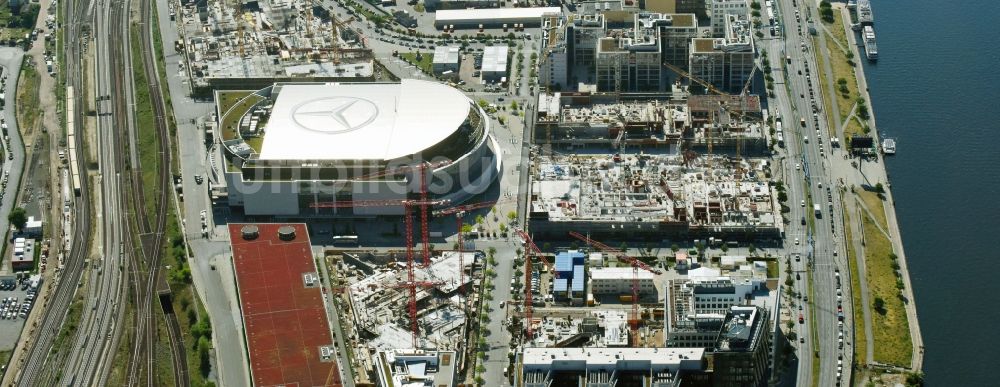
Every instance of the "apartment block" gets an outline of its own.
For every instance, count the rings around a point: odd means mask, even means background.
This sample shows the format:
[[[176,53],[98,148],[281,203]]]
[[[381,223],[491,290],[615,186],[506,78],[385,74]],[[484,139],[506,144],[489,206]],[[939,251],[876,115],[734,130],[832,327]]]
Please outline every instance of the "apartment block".
[[[722,38],[697,38],[691,40],[689,64],[689,71],[693,76],[703,80],[718,88],[734,92],[740,91],[750,77],[754,66],[754,47],[750,19],[744,16],[726,15],[725,33]]]

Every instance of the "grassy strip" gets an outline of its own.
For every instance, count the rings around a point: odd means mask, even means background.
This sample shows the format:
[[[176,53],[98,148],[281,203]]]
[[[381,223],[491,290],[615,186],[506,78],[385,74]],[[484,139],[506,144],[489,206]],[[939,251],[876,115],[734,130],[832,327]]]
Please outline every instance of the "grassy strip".
[[[13,352],[13,350],[8,350],[6,351],[0,351],[0,364],[7,366],[9,362]],[[2,377],[5,373],[6,369],[10,367],[5,367],[4,372],[0,372],[0,377]]]
[[[820,59],[829,62],[833,72],[833,79],[839,97],[834,101],[829,100],[828,93],[821,92],[826,110],[828,122],[832,123],[830,135],[835,135],[836,131],[843,123],[834,121],[833,108],[839,111],[841,120],[847,119],[855,103],[860,96],[855,70],[855,66],[853,50],[846,36],[846,30],[843,20],[837,11],[832,23],[823,22],[830,34],[823,32],[819,34],[825,39],[828,52],[821,56],[817,55],[817,64]],[[852,127],[849,122],[848,130],[845,130],[845,135],[856,134],[866,132],[862,125],[855,123]],[[826,72],[821,70],[820,75],[821,84],[824,89],[827,87]]]
[[[400,53],[400,58],[401,58],[419,68],[420,70],[429,75],[433,75],[433,53],[417,53]]]
[[[86,294],[86,285],[78,289],[77,295],[69,307],[64,321],[59,333],[55,338],[52,343],[53,352],[49,353],[49,360],[60,359],[56,377],[56,381],[61,377],[62,365],[66,360],[66,355],[68,355],[68,350],[72,347],[71,342],[75,339],[76,331],[82,315],[84,303],[83,295]],[[87,278],[84,275],[81,279],[81,283],[86,283]],[[58,313],[57,310],[52,312]],[[47,372],[53,372],[52,370]]]
[[[876,226],[870,216],[863,214],[862,219],[865,238],[865,261],[868,285],[874,305],[880,298],[884,304],[882,308],[873,307],[872,327],[875,343],[873,360],[877,362],[909,367],[911,363],[913,349],[907,317],[898,286],[902,284],[897,275],[891,241]]]
[[[144,68],[141,64],[143,55],[141,43],[141,35],[138,27],[133,26],[131,30],[132,38],[131,46],[133,66],[136,130],[136,144],[139,157],[139,166],[133,166],[139,168],[142,178],[142,186],[146,214],[154,214],[157,210],[157,203],[155,199],[159,190],[163,188],[158,186],[158,174],[160,158],[159,149],[159,137],[156,132],[156,121],[148,84],[148,79]]]
[[[168,327],[165,320],[160,317],[161,313],[157,312],[155,320],[157,339],[155,343],[155,350],[157,355],[154,364],[155,380],[158,385],[165,386],[170,386],[177,385],[175,382],[175,376],[173,366],[173,352],[171,351]]]
[[[884,207],[882,200],[877,193],[869,191],[860,190],[856,192],[862,200],[867,208],[872,214],[882,229],[888,230],[887,222]]]
[[[860,280],[860,273],[856,259],[851,224],[850,215],[845,206],[843,213],[845,236],[846,243],[845,248],[847,260],[849,264],[849,272],[851,284],[851,290],[853,306],[853,316],[855,336],[854,354],[855,364],[867,364],[867,339],[864,327],[864,310],[868,310],[868,305],[862,304],[862,298]],[[841,195],[841,203],[843,203],[843,195]]]
[[[38,73],[30,63],[33,59],[29,56],[25,56],[18,81],[17,93],[15,101],[16,119],[22,134],[31,133],[40,122],[40,114],[41,110],[38,108],[40,101],[39,95],[40,83],[40,77]],[[7,103],[12,102],[8,100]]]
[[[816,320],[816,313],[815,296],[813,272],[812,270],[807,270],[808,282],[808,294],[813,297],[809,302],[810,336],[813,342],[813,356],[811,357],[812,365],[812,381],[811,385],[815,387],[819,385],[820,367],[820,360],[818,334],[818,330]]]
[[[174,308],[176,314],[186,350],[190,384],[195,387],[204,386],[215,386],[214,382],[207,379],[210,371],[209,358],[212,349],[211,338],[212,329],[208,314],[197,298],[192,283],[191,272],[187,262],[188,255],[177,217],[171,206],[170,214],[167,219],[166,230],[166,243],[163,263],[170,267],[167,277],[172,293]],[[165,351],[170,351],[168,346]]]
[[[118,344],[113,356],[112,368],[107,379],[109,385],[121,386],[126,384],[127,375],[129,364],[129,359],[135,338],[134,322],[135,314],[134,296],[130,287],[127,287],[126,302],[121,306],[126,309],[119,327],[121,334]]]

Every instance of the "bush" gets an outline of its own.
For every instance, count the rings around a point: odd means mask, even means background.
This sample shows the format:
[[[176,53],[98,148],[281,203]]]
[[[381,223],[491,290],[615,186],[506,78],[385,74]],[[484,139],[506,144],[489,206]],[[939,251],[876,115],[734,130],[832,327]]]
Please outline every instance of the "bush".
[[[882,315],[885,315],[886,311],[885,307],[885,303],[884,299],[880,297],[876,297],[874,300],[873,306],[875,311]]]

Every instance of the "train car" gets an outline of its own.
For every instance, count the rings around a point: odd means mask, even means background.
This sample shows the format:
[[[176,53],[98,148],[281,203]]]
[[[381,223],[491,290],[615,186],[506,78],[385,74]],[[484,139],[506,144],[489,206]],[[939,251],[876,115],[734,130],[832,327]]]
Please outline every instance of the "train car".
[[[67,142],[69,157],[69,165],[73,190],[75,196],[80,196],[80,192],[82,188],[81,171],[77,153],[76,125],[75,96],[73,86],[68,86],[66,96],[66,116]]]

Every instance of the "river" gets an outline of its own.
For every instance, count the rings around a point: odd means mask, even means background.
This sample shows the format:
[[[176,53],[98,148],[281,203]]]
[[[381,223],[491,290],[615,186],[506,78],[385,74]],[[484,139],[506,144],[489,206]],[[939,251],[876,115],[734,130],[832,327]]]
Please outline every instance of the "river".
[[[1000,358],[1000,303],[992,297],[1000,295],[999,267],[991,265],[1000,262],[1000,246],[995,238],[1000,237],[1000,155],[997,138],[1000,132],[1000,2],[993,0],[968,0],[949,2],[924,0],[902,1],[872,0],[880,61],[865,68],[878,127],[882,135],[897,139],[897,155],[887,161],[899,222],[910,269],[925,348],[924,372],[929,386],[996,386],[995,366]]]

